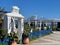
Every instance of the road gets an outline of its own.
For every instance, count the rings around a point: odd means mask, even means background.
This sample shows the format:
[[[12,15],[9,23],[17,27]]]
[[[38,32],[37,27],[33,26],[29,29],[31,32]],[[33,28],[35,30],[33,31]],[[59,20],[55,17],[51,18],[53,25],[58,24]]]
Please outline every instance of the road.
[[[31,42],[30,41],[30,45],[60,45],[60,31],[54,31],[53,34],[48,35],[38,39]]]

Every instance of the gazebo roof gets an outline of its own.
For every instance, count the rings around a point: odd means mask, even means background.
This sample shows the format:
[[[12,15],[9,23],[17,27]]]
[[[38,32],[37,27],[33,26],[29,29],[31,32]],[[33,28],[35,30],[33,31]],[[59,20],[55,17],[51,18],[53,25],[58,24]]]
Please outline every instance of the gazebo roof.
[[[19,8],[16,6],[12,6],[12,11],[10,13],[6,13],[5,15],[15,17],[23,18],[25,17],[20,14],[19,13]]]
[[[24,18],[24,16],[20,15],[22,14],[14,13],[7,13],[4,15],[15,17]]]

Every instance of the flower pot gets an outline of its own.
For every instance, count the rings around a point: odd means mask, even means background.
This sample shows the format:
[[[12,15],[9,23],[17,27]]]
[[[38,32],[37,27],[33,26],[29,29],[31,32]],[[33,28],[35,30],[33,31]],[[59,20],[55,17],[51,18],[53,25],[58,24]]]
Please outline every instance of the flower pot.
[[[29,38],[25,38],[23,41],[23,44],[29,44]]]
[[[23,33],[22,36],[22,44],[25,44],[23,45],[27,44],[28,45],[29,43],[29,36]]]
[[[13,45],[17,45],[17,43],[18,42],[14,41],[10,44]]]

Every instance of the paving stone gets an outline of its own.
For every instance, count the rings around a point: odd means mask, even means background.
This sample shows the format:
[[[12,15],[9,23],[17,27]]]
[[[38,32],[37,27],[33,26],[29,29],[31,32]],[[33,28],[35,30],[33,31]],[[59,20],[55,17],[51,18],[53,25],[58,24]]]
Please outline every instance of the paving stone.
[[[53,34],[46,36],[43,38],[42,39],[40,38],[36,40],[31,42],[30,45],[60,45],[60,31],[54,31]]]

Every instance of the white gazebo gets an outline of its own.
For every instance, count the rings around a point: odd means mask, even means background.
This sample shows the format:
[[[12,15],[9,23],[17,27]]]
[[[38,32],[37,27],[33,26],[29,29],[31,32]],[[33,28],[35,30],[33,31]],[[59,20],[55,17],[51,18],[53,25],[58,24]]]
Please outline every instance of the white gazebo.
[[[6,13],[4,16],[4,26],[8,31],[9,34],[11,31],[15,31],[13,32],[18,33],[19,39],[20,41],[24,28],[24,15],[23,17],[20,13],[19,15],[19,8],[17,6],[14,6],[13,5],[12,10],[10,13]],[[17,23],[17,28],[16,26]]]

